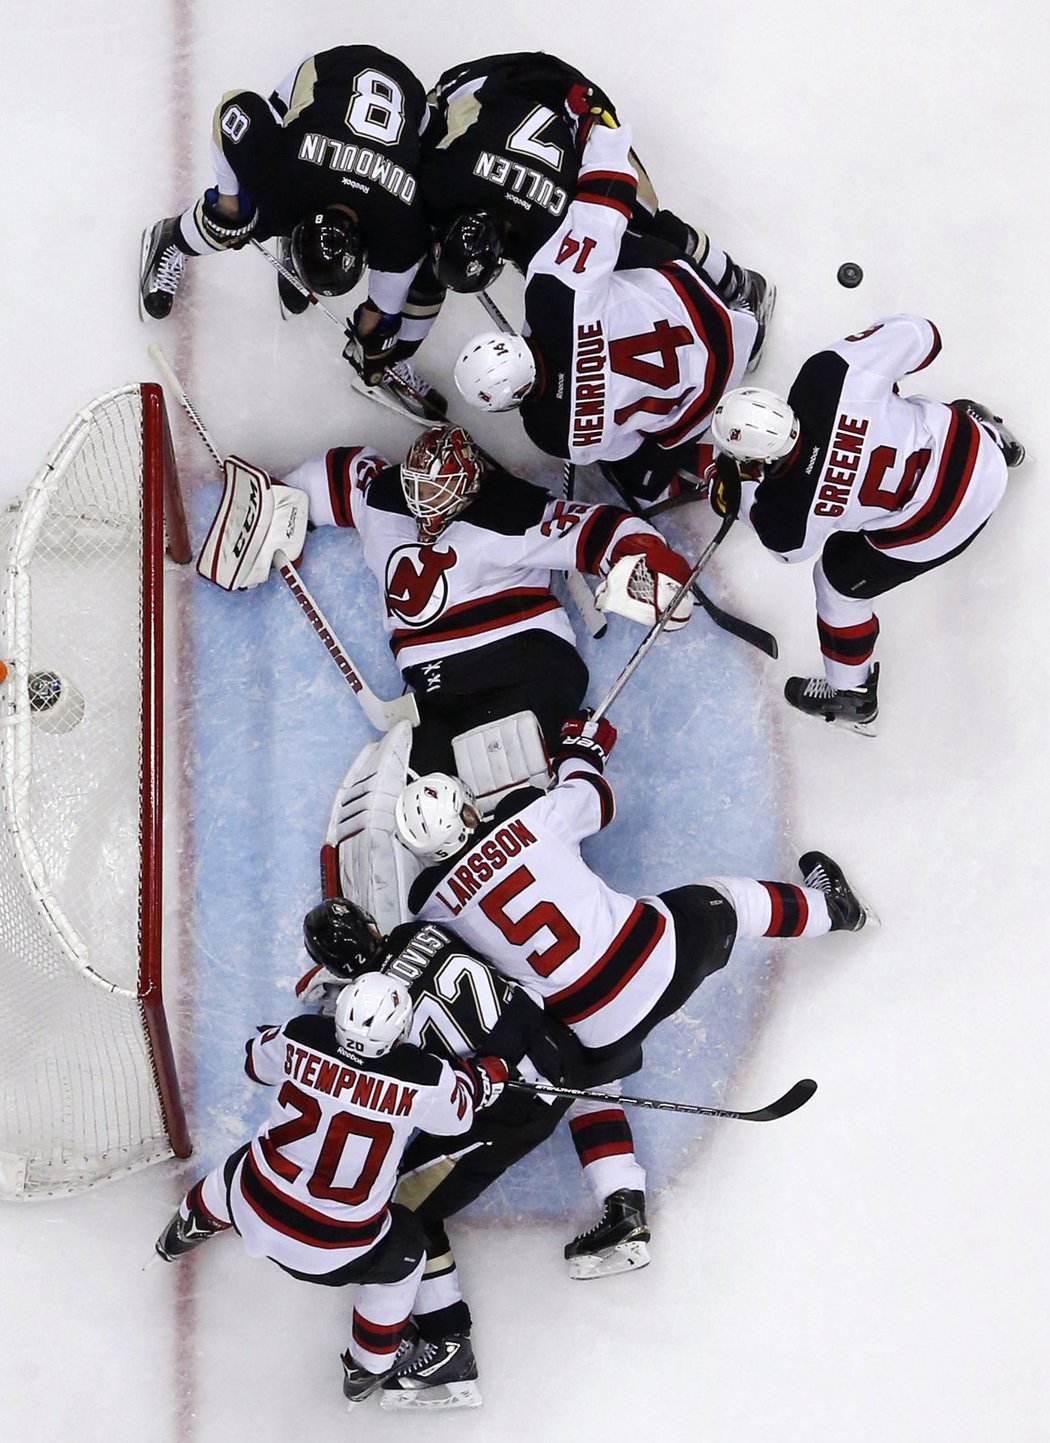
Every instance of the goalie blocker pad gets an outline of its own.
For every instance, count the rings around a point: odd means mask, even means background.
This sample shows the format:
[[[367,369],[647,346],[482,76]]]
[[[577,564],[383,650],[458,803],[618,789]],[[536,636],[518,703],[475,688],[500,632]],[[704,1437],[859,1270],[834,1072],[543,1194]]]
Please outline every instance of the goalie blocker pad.
[[[308,523],[308,497],[304,491],[274,483],[267,473],[234,456],[224,462],[224,485],[219,507],[200,552],[196,567],[200,575],[228,591],[252,589],[266,580],[277,552],[293,559],[301,554]]]
[[[679,589],[679,583],[665,573],[652,571],[643,555],[629,554],[617,561],[596,591],[595,603],[602,612],[611,611],[650,626],[654,624]],[[691,589],[686,591],[663,629],[671,633],[687,624],[693,608],[694,598]]]
[[[482,815],[489,815],[503,796],[518,788],[529,785],[545,790],[550,786],[552,775],[549,759],[537,718],[531,710],[525,710],[490,722],[453,737],[452,743],[457,775],[472,788]]]

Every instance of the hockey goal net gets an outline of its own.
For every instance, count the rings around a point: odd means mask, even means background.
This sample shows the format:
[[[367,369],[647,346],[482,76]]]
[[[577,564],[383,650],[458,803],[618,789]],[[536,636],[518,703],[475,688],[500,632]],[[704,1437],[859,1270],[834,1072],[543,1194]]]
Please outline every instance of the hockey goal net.
[[[146,382],[108,393],[78,413],[26,493],[0,516],[0,672],[0,777],[3,821],[0,855],[0,1198],[33,1198],[69,1193],[190,1149],[161,993],[161,806],[163,635],[163,554],[167,513],[168,554],[188,561],[189,547],[162,391]]]

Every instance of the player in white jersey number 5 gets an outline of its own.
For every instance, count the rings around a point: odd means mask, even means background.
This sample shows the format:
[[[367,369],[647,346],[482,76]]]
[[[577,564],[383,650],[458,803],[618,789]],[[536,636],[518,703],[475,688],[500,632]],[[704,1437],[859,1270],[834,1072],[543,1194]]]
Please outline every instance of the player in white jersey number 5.
[[[277,1027],[265,1028],[247,1043],[245,1070],[251,1079],[275,1089],[269,1116],[254,1138],[192,1186],[156,1244],[158,1254],[169,1262],[234,1226],[250,1257],[266,1256],[297,1279],[330,1286],[357,1285],[350,1344],[343,1356],[345,1395],[352,1404],[363,1400],[400,1371],[411,1366],[415,1343],[409,1323],[426,1259],[423,1231],[412,1213],[391,1201],[403,1152],[417,1131],[459,1136],[472,1128],[475,1112],[499,1098],[508,1070],[500,1058],[450,1062],[402,1042],[412,1028],[413,1008],[407,986],[378,972],[367,972],[342,988],[333,1016],[300,1015]]]
[[[555,765],[557,782],[546,794],[529,787],[509,794],[483,823],[465,795],[449,788],[449,778],[421,777],[404,789],[396,810],[400,838],[416,855],[441,858],[419,874],[409,894],[409,908],[417,917],[447,923],[506,974],[542,998],[544,1006],[575,1032],[594,1065],[637,1062],[637,1048],[654,1026],[680,1008],[705,978],[727,964],[735,938],[818,936],[833,930],[859,930],[866,913],[836,864],[819,852],[799,859],[805,885],[728,876],[714,877],[640,899],[613,890],[582,860],[580,842],[613,820],[613,794],[602,772],[617,734],[609,722],[574,718],[567,723]]]
[[[897,382],[931,363],[942,347],[936,326],[919,316],[891,316],[807,359],[785,401],[768,391],[744,388],[723,396],[711,427],[720,451],[710,498],[717,511],[735,507],[777,559],[793,563],[819,554],[814,569],[818,632],[826,675],[822,678],[791,677],[784,688],[787,701],[804,712],[870,734],[877,714],[878,665],[871,660],[879,630],[872,599],[956,557],[976,538],[1005,492],[1007,468],[1021,463],[1025,450],[990,409],[963,399],[947,405],[921,396],[901,397]]]

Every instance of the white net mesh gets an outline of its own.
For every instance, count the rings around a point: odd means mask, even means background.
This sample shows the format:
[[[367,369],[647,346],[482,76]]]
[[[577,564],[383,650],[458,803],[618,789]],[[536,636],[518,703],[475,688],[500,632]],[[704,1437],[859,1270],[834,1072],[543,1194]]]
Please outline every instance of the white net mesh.
[[[9,671],[0,691],[0,767],[3,819],[0,856],[0,1196],[40,1196],[71,1191],[170,1154],[140,1001],[140,963],[143,785],[152,763],[144,715],[143,658],[152,656],[152,619],[144,614],[142,397],[135,385],[103,398],[79,416],[55,448],[29,492],[0,518],[3,595],[0,599],[0,653]]]

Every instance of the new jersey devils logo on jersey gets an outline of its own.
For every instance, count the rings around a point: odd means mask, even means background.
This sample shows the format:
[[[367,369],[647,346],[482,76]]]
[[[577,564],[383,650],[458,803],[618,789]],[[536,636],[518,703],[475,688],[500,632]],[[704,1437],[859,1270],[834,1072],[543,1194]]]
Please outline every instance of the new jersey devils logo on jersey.
[[[387,561],[385,586],[388,612],[406,627],[420,628],[429,624],[441,613],[448,599],[449,585],[446,573],[456,564],[458,558],[454,548],[439,550],[432,546],[409,544],[394,549]]]

